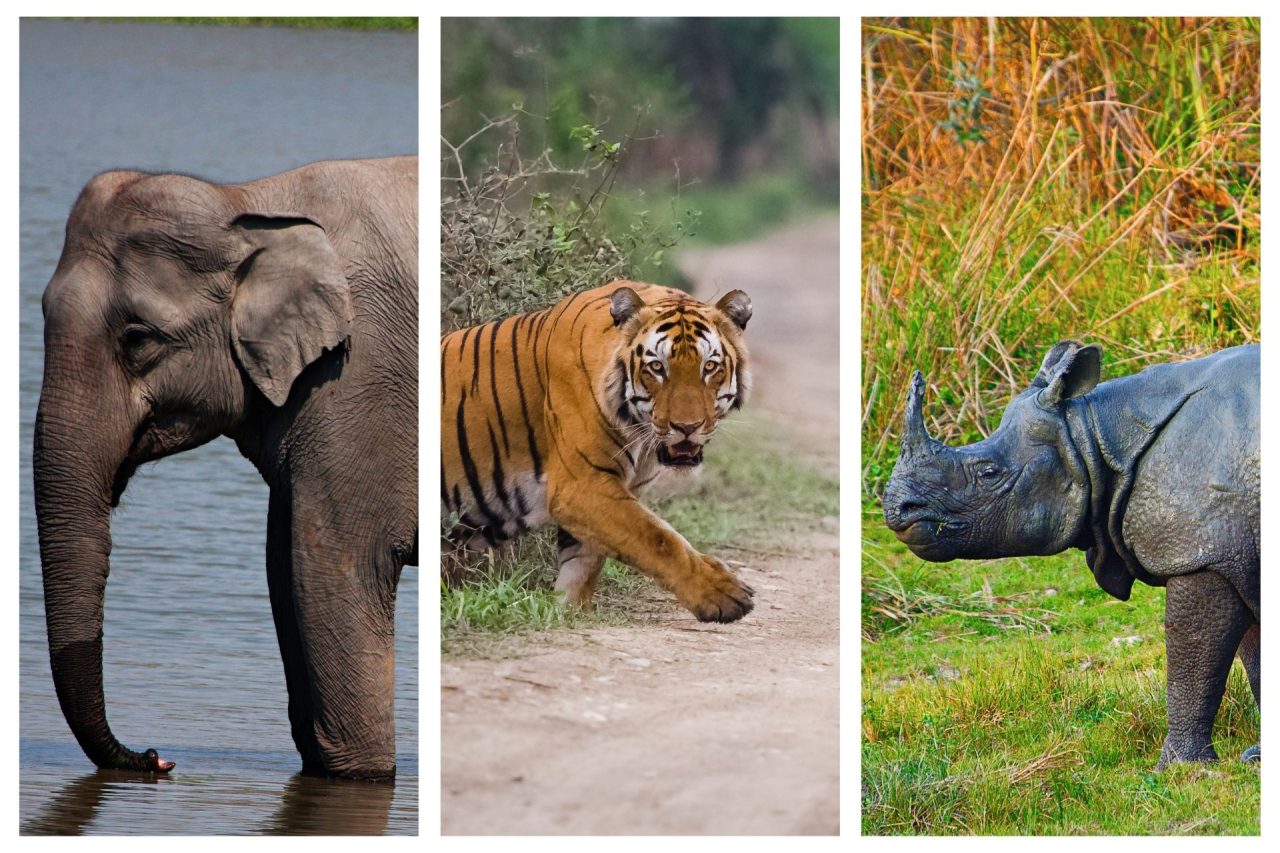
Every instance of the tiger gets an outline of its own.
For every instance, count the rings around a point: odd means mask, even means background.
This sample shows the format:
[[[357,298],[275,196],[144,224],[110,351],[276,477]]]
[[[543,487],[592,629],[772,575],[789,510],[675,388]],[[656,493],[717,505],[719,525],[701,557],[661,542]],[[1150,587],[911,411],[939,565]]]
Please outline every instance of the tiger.
[[[558,527],[558,572],[554,587],[569,605],[589,609],[605,559],[612,556],[658,580],[700,621],[732,622],[752,611],[754,591],[717,558],[701,553],[637,497],[664,472],[697,469],[721,419],[743,405],[750,384],[743,334],[753,312],[750,298],[736,289],[710,305],[669,287],[622,280],[567,296],[551,307],[452,332],[441,338],[442,515],[456,522],[449,539],[472,552],[502,543],[550,521]]]

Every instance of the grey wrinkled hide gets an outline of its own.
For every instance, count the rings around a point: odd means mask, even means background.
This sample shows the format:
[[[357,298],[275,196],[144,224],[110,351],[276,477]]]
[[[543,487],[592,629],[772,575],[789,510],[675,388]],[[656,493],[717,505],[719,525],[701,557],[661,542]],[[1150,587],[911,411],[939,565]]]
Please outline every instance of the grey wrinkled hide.
[[[952,449],[928,436],[923,419],[923,378],[916,372],[906,408],[901,455],[883,495],[886,523],[915,554],[930,561],[1053,554],[1080,547],[1099,585],[1116,598],[1128,600],[1135,580],[1166,588],[1167,704],[1169,727],[1159,767],[1172,761],[1215,760],[1210,734],[1234,653],[1239,652],[1256,699],[1260,697],[1259,629],[1260,347],[1244,345],[1191,361],[1152,366],[1140,373],[1100,383],[1101,349],[1066,340],[1051,348],[1031,385],[1011,401],[997,430],[987,440]],[[1257,761],[1255,746],[1245,756]]]

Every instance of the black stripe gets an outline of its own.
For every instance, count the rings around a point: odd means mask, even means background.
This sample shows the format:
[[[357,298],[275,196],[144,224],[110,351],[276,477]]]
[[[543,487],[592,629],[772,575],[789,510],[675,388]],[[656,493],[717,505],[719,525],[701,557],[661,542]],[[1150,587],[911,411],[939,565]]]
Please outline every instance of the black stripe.
[[[623,475],[622,471],[611,466],[602,466],[595,463],[580,449],[574,448],[578,455],[589,465],[598,472],[608,474],[622,480]]]
[[[478,329],[474,338],[473,357],[472,395],[478,394],[478,389],[480,374],[480,347],[482,335],[485,328],[493,324],[487,324]]]
[[[441,366],[441,378],[440,382],[441,388],[441,410],[444,411],[447,398],[447,386],[446,354],[448,346],[448,342],[452,336],[444,338],[441,342],[441,356],[440,360]]]
[[[557,527],[557,540],[558,550],[563,551],[579,544],[579,540],[562,527]]]
[[[528,447],[533,461],[535,477],[540,477],[542,473],[542,460],[537,448],[533,426],[529,416],[528,408],[519,365],[519,354],[520,344],[517,339],[517,334],[520,326],[528,319],[528,314],[517,318],[512,328],[512,348],[513,370],[515,376],[523,421],[526,427]]]
[[[505,485],[505,477],[501,462],[495,435],[491,425],[486,422],[494,461],[493,479],[496,491],[500,500],[509,513],[511,508]]]
[[[506,422],[502,409],[501,402],[498,392],[496,377],[497,372],[496,357],[496,343],[501,326],[508,320],[502,319],[493,331],[490,343],[490,366],[491,392],[500,429],[505,453],[510,456],[510,446]]]
[[[475,499],[476,506],[489,522],[493,526],[501,529],[503,519],[491,510],[486,503],[474,459],[471,455],[466,435],[465,410],[466,393],[464,388],[457,410],[457,433],[459,452],[462,460],[466,478]],[[492,543],[492,537],[486,536]]]
[[[469,336],[475,329],[475,327],[469,327],[463,330],[461,342],[459,346],[459,361],[461,361],[465,354],[466,343]]]

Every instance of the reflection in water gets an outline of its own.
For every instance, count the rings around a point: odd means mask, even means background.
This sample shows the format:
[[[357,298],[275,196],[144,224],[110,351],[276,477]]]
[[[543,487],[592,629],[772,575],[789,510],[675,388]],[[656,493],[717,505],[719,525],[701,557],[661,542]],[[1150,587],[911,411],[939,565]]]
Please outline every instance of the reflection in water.
[[[262,832],[268,834],[297,835],[379,835],[384,833],[394,790],[394,784],[317,778],[298,774],[291,778],[285,788],[280,806]]]
[[[26,835],[80,835],[97,814],[100,805],[108,793],[108,789],[114,786],[133,784],[151,785],[169,784],[169,779],[149,774],[141,774],[104,770],[99,770],[81,777],[59,790],[47,808],[41,810],[29,821],[20,827],[20,833]]]
[[[317,778],[298,774],[289,779],[283,790],[275,792],[281,802],[262,828],[245,827],[240,830],[276,835],[381,835],[386,832],[395,789],[393,784]],[[102,807],[114,800],[137,801],[135,785],[179,785],[170,777],[100,770],[82,776],[57,791],[50,802],[19,828],[22,835],[83,835]],[[147,833],[157,831],[153,826]],[[126,827],[117,831],[128,832]]]

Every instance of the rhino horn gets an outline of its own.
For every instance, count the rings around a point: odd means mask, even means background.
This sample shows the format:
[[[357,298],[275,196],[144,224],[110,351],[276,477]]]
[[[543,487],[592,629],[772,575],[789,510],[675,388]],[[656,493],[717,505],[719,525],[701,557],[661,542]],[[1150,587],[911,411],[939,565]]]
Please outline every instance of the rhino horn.
[[[923,399],[925,383],[920,371],[916,370],[913,376],[904,413],[904,428],[901,447],[903,456],[910,456],[930,450],[935,451],[942,448],[942,444],[929,436],[923,414]]]

